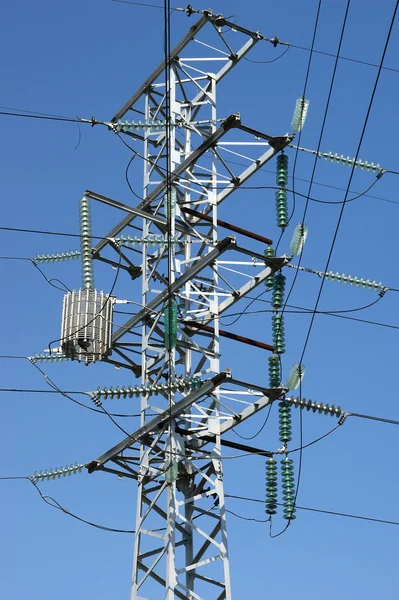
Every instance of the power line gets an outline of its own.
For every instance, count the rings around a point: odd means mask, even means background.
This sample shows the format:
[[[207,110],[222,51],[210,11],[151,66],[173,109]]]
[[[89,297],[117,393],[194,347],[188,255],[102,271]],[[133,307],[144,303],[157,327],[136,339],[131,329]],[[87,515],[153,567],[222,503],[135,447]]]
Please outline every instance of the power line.
[[[244,436],[238,433],[234,428],[232,429],[233,433],[242,439],[246,440],[250,440],[254,439],[259,436],[265,427],[269,419],[271,412],[273,404],[271,404],[268,410],[265,418],[263,423],[256,433],[254,435],[250,436]]]
[[[310,73],[314,47],[317,31],[320,14],[322,0],[319,0],[315,21],[312,37],[311,48],[307,66],[304,85],[303,89],[302,98],[306,98],[306,94],[309,77]],[[289,218],[287,224],[288,225],[294,215],[296,207],[295,184],[295,180],[296,168],[298,159],[299,151],[297,147],[295,154],[293,169],[292,181],[293,195],[293,205],[290,217]],[[277,253],[278,246],[286,229],[286,226],[282,231],[280,237],[276,246],[275,251]],[[300,145],[300,141],[302,136],[302,128],[300,128],[298,139],[298,146]]]
[[[397,0],[391,20],[388,33],[381,58],[379,68],[374,85],[359,141],[354,161],[355,163],[358,158],[365,133],[378,84],[382,67],[390,39],[397,11],[399,4],[399,0]],[[355,169],[353,164],[344,199],[338,219],[331,246],[324,271],[326,272],[328,269],[342,219],[350,187]],[[324,273],[320,286],[313,313],[311,319],[300,361],[301,364],[306,351],[307,346],[314,321],[317,308],[320,300],[326,277]]]
[[[134,530],[130,530],[113,528],[98,524],[87,520],[80,517],[74,513],[62,506],[59,502],[55,500],[52,496],[44,495],[36,483],[30,478],[26,478],[35,488],[38,492],[43,501],[50,506],[79,521],[93,527],[104,531],[108,531],[118,533],[123,533],[134,534],[135,532]]]
[[[84,404],[78,401],[70,395],[71,394],[60,389],[50,377],[33,361],[28,359],[31,365],[35,367],[43,376],[45,380],[55,393],[59,393],[60,394],[72,402],[84,408],[93,412],[101,414],[105,414],[109,417],[127,418],[140,416],[140,414],[113,414],[109,413],[100,405],[98,409]],[[86,395],[90,395],[86,392],[80,392],[82,393],[86,393]]]
[[[0,392],[13,393],[54,393],[60,393],[56,390],[42,389],[32,389],[12,388],[0,388]],[[91,395],[87,392],[83,391],[64,391],[65,394],[76,394],[89,396]]]
[[[370,198],[383,201],[390,203],[399,205],[399,201],[394,200],[378,196],[371,195],[366,193],[367,191],[361,193],[350,189],[350,193],[353,194]],[[347,190],[341,187],[323,183],[319,182],[313,181],[313,185],[318,185],[318,186],[345,192]],[[277,186],[240,186],[239,190],[240,189],[277,189]],[[237,161],[225,160],[226,163],[233,164],[241,166],[246,166],[245,164]],[[275,176],[275,172],[265,168],[261,168],[258,170]],[[310,180],[296,176],[295,177],[295,181],[301,181],[309,184]],[[307,197],[299,193],[300,192],[295,191],[296,194],[300,196]],[[324,203],[328,204],[331,202],[323,201],[319,200],[320,203]],[[310,200],[313,201],[319,201],[316,199],[311,197]],[[288,189],[286,190],[291,192],[294,190],[286,188]],[[292,179],[292,176],[289,175],[289,178]]]
[[[45,235],[52,235],[68,237],[81,238],[82,236],[81,234],[55,231],[47,230],[41,230],[21,228],[10,227],[0,226],[0,230],[5,231],[11,231],[25,233],[29,233]],[[91,235],[91,238],[100,240],[107,239],[103,236],[99,236]]]
[[[336,57],[330,83],[327,99],[317,146],[317,152],[320,150],[328,113],[338,65],[338,60],[342,44],[351,0],[347,0],[346,8],[341,30]],[[306,218],[314,177],[317,167],[318,161],[317,153],[314,159],[313,166],[308,188],[308,192],[301,222],[304,223]],[[284,314],[285,307],[292,293],[296,283],[298,275],[298,271],[295,275],[286,298],[282,311]],[[300,144],[300,138],[298,141],[293,174],[293,181],[294,183],[295,167]],[[299,257],[298,266],[301,264],[304,247],[302,247]],[[356,163],[357,156],[356,155],[355,161]]]
[[[289,51],[290,47],[289,45],[279,56],[273,59],[269,60],[256,60],[245,57],[244,58],[245,61],[255,64],[269,64],[275,62],[279,60]]]
[[[110,0],[113,2],[128,4],[153,8],[163,9],[165,8],[161,5],[156,5],[147,3],[137,2],[130,0]],[[184,11],[184,13],[186,9],[170,8],[169,10],[173,12],[174,11]]]
[[[325,311],[316,311],[316,314],[325,315],[345,319],[363,323],[392,329],[399,330],[399,326],[370,320],[351,317],[336,313],[341,312],[349,312],[344,310],[335,312]],[[285,313],[292,314],[307,314],[312,313],[312,309],[293,305],[286,305],[298,310],[286,310]],[[271,309],[264,309],[266,310],[248,311],[244,314],[246,315],[275,312]],[[367,306],[348,310],[354,312],[364,310],[370,306],[366,305]],[[219,318],[240,315],[243,313],[229,313]],[[270,303],[270,301],[262,300],[258,300],[261,302],[266,302]],[[229,326],[229,324],[222,324],[225,326]]]
[[[323,134],[329,108],[331,96],[335,80],[335,76],[338,63],[338,59],[344,35],[349,8],[351,0],[348,0],[342,25],[341,30],[336,59],[331,79],[329,91],[324,114],[318,145],[318,151],[321,144]],[[303,453],[303,416],[301,411],[299,418],[300,441],[299,460],[296,486],[293,506],[295,507],[298,495],[301,480]],[[309,184],[308,197],[306,200],[302,220],[304,224],[306,216],[311,189],[316,167],[317,156],[316,156]],[[285,300],[281,313],[283,315],[290,296],[294,288],[299,270],[295,275],[289,291]],[[292,510],[290,516],[287,522],[286,526],[278,533],[274,535],[270,532],[270,536],[274,538],[283,534],[288,528],[292,521]],[[306,76],[303,97],[306,98],[306,89],[310,68],[310,64],[312,52],[310,54],[307,74]],[[293,189],[295,180],[295,172],[298,156],[298,147],[294,162],[293,175]],[[289,221],[292,219],[295,211],[295,191],[292,198],[294,202],[292,212]],[[304,248],[302,247],[299,257],[298,263],[300,266]],[[315,28],[312,44],[312,50],[314,47],[314,43],[316,32]],[[280,376],[282,379],[282,365],[280,359]],[[318,17],[321,7],[321,2],[319,2],[318,9]],[[300,146],[301,130],[297,145]],[[301,395],[301,380],[300,382],[300,397]]]
[[[34,114],[30,111],[25,111],[31,114],[27,114],[20,112],[0,111],[0,115],[7,116],[11,116],[24,118],[44,120],[59,121],[66,122],[81,123],[93,125],[96,124],[101,124],[94,120],[83,119],[76,117],[47,116],[42,113]]]
[[[277,44],[287,46],[289,48],[293,48],[315,53],[316,54],[327,56],[334,58],[336,58],[336,54],[320,50],[308,48],[308,47],[277,40]],[[131,0],[110,0],[113,2],[128,4],[146,7],[163,9],[163,5],[156,5],[142,2],[138,2]],[[376,68],[378,68],[377,64],[371,62],[353,58],[351,57],[339,56],[339,59]],[[383,67],[384,70],[388,70],[394,72],[399,72],[399,69],[391,67]],[[181,8],[173,8],[169,9],[172,11],[186,12],[187,9]],[[253,62],[263,64],[264,61],[255,61],[251,60],[250,62]]]
[[[349,416],[370,420],[377,422],[381,422],[383,423],[395,425],[399,425],[399,421],[397,420],[390,419],[368,415],[363,414],[359,413],[354,413],[350,412],[346,414]]]
[[[377,64],[352,58],[351,57],[339,56],[339,60],[343,60],[360,64],[377,68],[380,66]],[[330,53],[325,51],[317,50],[313,50],[314,53],[331,57],[336,58],[336,54]],[[301,46],[289,43],[288,45],[292,48],[299,49],[307,51],[310,51],[310,49],[306,47]],[[382,67],[383,70],[387,70],[399,73],[399,69],[394,68],[390,67]]]
[[[335,511],[331,511],[317,508],[300,506],[296,505],[296,509],[307,511],[337,516],[362,520],[392,525],[399,526],[399,522],[376,518],[357,515]],[[225,497],[235,499],[251,502],[264,504],[265,501],[260,499],[229,494],[225,494]],[[282,505],[279,502],[278,505]]]
[[[341,205],[344,201],[329,201],[318,198],[311,197],[309,194],[304,194],[300,193],[293,188],[291,189],[286,186],[285,190],[313,202],[324,204],[337,205]],[[375,186],[384,173],[380,173],[375,179],[363,192],[350,192],[357,194],[348,200],[347,203],[352,202],[364,196],[379,198],[374,196],[370,196],[366,193]],[[281,189],[275,185],[268,185],[248,186],[242,185],[237,189],[244,190],[260,190],[267,189],[276,190]],[[209,190],[218,190],[222,187],[216,186],[214,187],[209,187]],[[178,205],[183,206],[186,204],[190,204],[190,202],[182,202]],[[399,204],[399,202],[391,201],[387,199],[386,201],[396,203],[394,204]],[[347,191],[343,188],[334,188],[343,191]],[[197,185],[202,185],[193,181],[192,184]],[[308,180],[301,180],[307,182],[311,182]],[[227,162],[232,163],[232,161],[224,161]],[[294,179],[297,179],[296,175]],[[235,164],[241,164],[239,163],[234,163]],[[385,170],[384,172],[389,172]],[[137,197],[137,195],[133,192]]]
[[[48,284],[57,289],[63,292],[63,293],[72,291],[66,285],[66,284],[61,281],[61,280],[57,278],[53,278],[49,279],[42,270],[32,258],[31,261],[33,265],[39,272],[41,274]],[[59,283],[63,286],[62,288],[54,284],[53,281],[57,281]]]
[[[259,523],[265,523],[270,521],[270,517],[266,519],[259,519],[252,517],[247,517],[239,514],[229,509],[226,509],[226,512],[242,520],[249,521],[251,521]]]

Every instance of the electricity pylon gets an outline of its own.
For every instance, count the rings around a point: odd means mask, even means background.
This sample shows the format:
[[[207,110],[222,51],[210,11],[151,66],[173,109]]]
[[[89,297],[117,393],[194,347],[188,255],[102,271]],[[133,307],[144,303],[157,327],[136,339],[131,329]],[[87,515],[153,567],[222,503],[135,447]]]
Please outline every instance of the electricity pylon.
[[[222,330],[218,318],[287,264],[290,258],[263,255],[271,240],[218,218],[218,207],[291,141],[290,135],[272,136],[243,125],[237,113],[221,119],[217,112],[217,85],[259,41],[265,38],[206,10],[201,17],[159,66],[110,121],[109,128],[141,145],[144,168],[143,199],[135,208],[88,190],[84,197],[107,204],[125,213],[124,218],[94,247],[93,257],[128,271],[133,279],[141,278],[140,308],[124,325],[113,330],[109,348],[105,347],[99,358],[129,370],[141,379],[141,385],[98,391],[96,402],[110,395],[140,398],[141,427],[87,466],[90,473],[102,470],[137,480],[138,490],[131,599],[231,600],[231,589],[221,446],[240,447],[224,438],[225,433],[251,417],[284,394],[284,388],[267,389],[234,378],[229,370],[220,367],[222,336],[272,352],[274,346]],[[123,248],[131,243],[140,243],[141,263],[137,265]],[[249,166],[238,170],[236,161],[243,148],[250,155]],[[140,231],[140,238],[127,235],[133,223]],[[259,245],[258,251],[246,246],[248,240]],[[87,352],[87,339],[79,352]]]

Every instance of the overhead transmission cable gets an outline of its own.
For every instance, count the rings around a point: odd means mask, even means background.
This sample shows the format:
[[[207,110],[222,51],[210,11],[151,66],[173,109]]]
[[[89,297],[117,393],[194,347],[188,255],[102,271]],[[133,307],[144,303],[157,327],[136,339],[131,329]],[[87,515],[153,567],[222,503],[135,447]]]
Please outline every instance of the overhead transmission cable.
[[[303,416],[301,411],[299,418],[299,429],[300,445],[298,469],[295,491],[293,494],[293,509],[288,516],[286,525],[278,534],[272,534],[272,521],[270,524],[270,536],[273,538],[278,537],[284,533],[291,524],[296,503],[301,480],[303,453],[302,454],[303,440]],[[339,55],[344,35],[349,8],[350,4],[350,0],[348,0],[342,25],[336,58],[332,76],[321,130],[318,145],[319,150],[323,134],[331,97],[332,91],[334,84]],[[299,152],[298,148],[300,145],[301,132],[300,130],[295,157],[293,171],[292,187],[295,189],[295,171]],[[306,92],[311,65],[312,51],[309,58],[307,71],[305,79],[304,89],[302,97],[306,99]],[[282,308],[281,315],[283,314],[295,284],[295,275],[294,280],[287,295]],[[320,14],[321,2],[319,2],[318,7],[316,23],[313,36],[312,45],[313,50],[316,35],[318,19]],[[309,186],[308,197],[310,194],[316,166],[316,161],[315,161]],[[307,198],[302,220],[302,225],[304,225],[308,206],[309,200]],[[293,193],[293,209],[289,220],[291,220],[295,211],[295,190]],[[303,254],[303,245],[299,255],[299,265]],[[282,365],[280,359],[280,380],[282,377]],[[298,363],[303,372],[302,361]],[[301,386],[301,376],[299,380]]]
[[[380,63],[363,126],[354,161],[351,171],[344,199],[341,208],[324,271],[327,272],[330,262],[337,237],[355,169],[355,164],[358,158],[363,140],[377,87],[383,63],[388,46],[399,3],[399,0],[397,0],[391,21]],[[301,365],[304,357],[312,329],[316,313],[321,296],[326,276],[324,273],[321,283],[309,326],[300,360],[298,364]],[[320,136],[318,150],[321,142],[323,132],[336,70],[337,61],[335,66],[323,122],[322,130]],[[294,505],[296,504],[299,489],[302,463],[302,451],[300,451],[300,461],[299,465],[297,485],[295,494]],[[337,54],[338,58],[342,41],[345,25],[350,3],[350,0],[348,0],[339,47]],[[300,446],[303,447],[302,436],[302,413],[300,416]],[[313,181],[313,177],[316,167],[317,156],[316,155],[311,181]],[[300,381],[300,387],[299,392],[301,398],[302,396],[302,381]],[[290,524],[289,520],[287,525],[277,536],[284,532]],[[294,285],[293,283],[286,301],[287,302]],[[302,257],[303,249],[302,247],[300,258]],[[305,208],[305,214],[307,209],[307,202]],[[271,534],[271,537],[277,537]],[[309,192],[311,188],[310,183]]]
[[[309,58],[307,64],[305,78],[302,95],[302,99],[306,99],[306,95],[309,78],[313,56],[313,51],[316,38],[320,14],[322,2],[322,0],[319,0],[316,14],[312,37],[311,48]],[[292,181],[293,204],[291,212],[287,222],[287,226],[289,224],[294,215],[296,206],[295,187],[295,176],[299,150],[297,149],[295,153],[293,168]],[[281,234],[275,249],[276,254],[283,234],[286,228],[284,228]],[[302,134],[302,126],[299,130],[298,140],[297,144],[299,147]]]
[[[336,58],[336,54],[316,49],[312,49],[307,47],[279,40],[277,36],[271,40],[266,38],[265,41],[272,42],[274,46],[281,45],[314,53],[335,58]],[[153,4],[141,2],[137,2],[133,0],[110,0],[113,2],[133,5],[152,8],[163,9],[164,7],[159,4]],[[373,67],[378,69],[378,64],[350,57],[340,56],[339,59],[342,60]],[[170,11],[184,12],[187,14],[188,8],[171,7]],[[399,69],[384,66],[383,69],[386,70],[399,73]],[[251,61],[251,62],[263,64],[264,61]],[[193,13],[200,13],[205,11],[199,11],[193,10]]]
[[[338,45],[336,57],[332,74],[325,108],[316,152],[319,152],[322,141],[328,113],[338,65],[338,61],[343,40],[351,0],[347,0],[347,2]],[[318,157],[316,153],[314,160],[311,176],[309,183],[308,190],[301,223],[305,223],[313,182],[318,162]],[[282,311],[284,314],[285,306],[288,302],[294,288],[298,275],[298,271],[295,275],[287,295]],[[298,261],[298,266],[300,266],[302,259],[304,248],[302,246]],[[300,143],[300,137],[299,137],[296,149],[295,161],[297,159]],[[293,183],[294,185],[295,169],[295,165],[294,163]],[[357,155],[355,161],[357,160]]]
[[[36,363],[34,360],[26,359],[43,375],[44,379],[49,386],[53,390],[66,398],[72,402],[90,411],[102,414],[106,414],[113,421],[112,417],[125,418],[136,417],[136,414],[132,415],[128,414],[115,414],[109,413],[100,405],[96,408],[86,405],[80,402],[71,396],[70,393],[64,391],[60,388],[57,385]]]
[[[300,506],[296,505],[296,509],[307,511],[319,513],[356,519],[379,523],[392,525],[399,526],[399,522],[376,518],[357,515],[335,511],[331,511],[309,507]],[[260,499],[236,495],[230,494],[225,494],[225,498],[229,498],[251,502],[264,504],[264,500]]]
[[[351,183],[353,178],[355,168],[353,164],[351,171],[344,199],[340,212],[331,245],[319,290],[306,337],[300,361],[301,363],[305,354],[310,335],[313,325],[316,313],[321,296],[330,262],[335,245],[338,233],[341,223]],[[393,13],[383,51],[380,62],[379,68],[373,88],[359,141],[355,157],[355,161],[356,161],[360,152],[372,107],[386,53],[389,43],[399,4],[399,0],[397,0]]]
[[[68,509],[64,507],[56,500],[52,496],[46,495],[41,491],[34,478],[25,476],[21,476],[19,477],[0,477],[0,480],[17,480],[15,479],[25,480],[29,481],[35,488],[44,502],[50,506],[59,510],[65,514],[81,522],[88,525],[101,530],[106,531],[118,533],[124,533],[133,534],[136,532],[133,530],[121,529],[109,527],[87,520],[77,515]]]

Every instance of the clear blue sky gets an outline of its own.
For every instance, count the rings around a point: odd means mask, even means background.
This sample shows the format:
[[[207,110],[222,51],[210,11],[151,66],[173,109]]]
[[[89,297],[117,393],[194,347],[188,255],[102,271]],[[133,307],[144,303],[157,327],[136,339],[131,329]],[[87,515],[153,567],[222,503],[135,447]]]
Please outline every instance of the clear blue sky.
[[[1,106],[86,118],[110,119],[162,59],[162,11],[103,0],[72,0],[67,3],[20,0],[3,6],[1,30]],[[229,514],[228,525],[234,599],[287,597],[315,600],[393,597],[399,592],[397,569],[398,527],[300,511],[286,534],[272,541],[267,524],[245,522]],[[129,598],[133,536],[95,530],[45,505],[28,481],[1,481],[0,588],[3,598],[52,600]],[[134,205],[135,201],[123,179],[129,152],[107,129],[81,126],[81,143],[77,125],[1,116],[1,168],[2,226],[78,232],[77,202],[87,188]],[[398,429],[392,425],[349,419],[334,435],[304,451],[299,505],[399,521],[397,463]],[[306,398],[342,405],[345,409],[397,419],[398,330],[321,315],[316,318],[304,361],[307,368],[302,391]],[[1,394],[0,475],[32,475],[34,471],[92,460],[119,440],[122,434],[107,420],[52,394]],[[386,174],[369,193],[381,199],[364,197],[346,206],[330,269],[381,281],[388,286],[399,287],[397,264],[398,183],[395,175]],[[309,52],[292,48],[281,60],[268,64],[241,63],[219,87],[219,117],[240,111],[244,123],[276,136],[288,132],[296,98],[302,93]],[[33,355],[59,336],[62,293],[49,286],[29,262],[2,261],[1,355]],[[111,527],[133,529],[135,524],[136,484],[101,473],[84,474],[42,484],[42,490],[82,517]],[[377,68],[340,60],[321,150],[355,155]],[[216,1],[210,8],[235,17],[240,24],[300,46],[310,47],[317,2]],[[398,169],[396,142],[399,72],[383,70],[359,157],[389,169]],[[352,0],[342,55],[378,64],[395,4],[394,0]],[[221,216],[276,239],[273,191],[241,191],[223,205]],[[98,386],[134,383],[132,376],[107,365],[64,364],[44,368],[62,389],[89,390]],[[303,265],[323,270],[341,207],[310,203],[308,214],[309,235],[303,258]],[[312,149],[317,145],[334,59],[325,55],[314,55],[307,94],[311,103],[301,144]],[[264,498],[264,460],[252,457],[225,461],[225,493]],[[0,255],[25,257],[79,248],[73,239],[2,231],[0,239]],[[246,353],[247,361],[238,360],[236,344],[224,342],[222,367],[231,367],[235,376],[262,384],[267,384],[267,356],[259,350]],[[324,0],[315,48],[335,54],[346,4],[345,0]],[[377,293],[326,282],[320,305],[321,310],[344,310],[365,306],[377,298]],[[0,360],[1,387],[46,389],[44,378],[26,361]],[[310,319],[305,315],[286,315],[287,352],[284,358],[285,370],[300,357]],[[379,304],[352,316],[399,326],[396,294],[389,291]],[[231,330],[271,342],[270,314],[244,316]],[[313,308],[321,280],[301,272],[291,300],[293,304]],[[320,162],[314,181],[346,188],[350,169]],[[79,262],[44,266],[47,277],[59,277],[70,287],[80,287]],[[328,431],[335,422],[329,417],[304,414],[305,443]],[[93,209],[93,233],[105,234],[120,216],[95,205]],[[227,507],[241,515],[264,519],[263,505],[229,499]],[[299,155],[296,189],[305,194],[313,165],[311,156]],[[254,443],[266,449],[278,446],[275,416]],[[196,20],[176,12],[172,19],[172,38],[175,43]],[[398,69],[399,28],[396,22],[384,64]],[[312,196],[329,201],[343,201],[344,192],[314,184]],[[109,290],[115,271],[96,265],[97,289]],[[281,49],[259,44],[249,58],[261,61],[277,57]],[[116,292],[118,297],[137,299],[137,290],[122,273]],[[357,171],[351,189],[361,192],[371,184],[375,175]],[[274,175],[263,171],[252,180],[257,185],[274,185]],[[133,187],[140,193],[142,167],[132,169]],[[241,431],[250,436],[264,419],[261,414]],[[112,409],[129,412],[133,405],[115,400]],[[300,220],[305,201],[298,197],[294,223]],[[298,445],[299,417],[294,412],[294,444]],[[287,251],[290,236],[288,232],[280,249]],[[277,518],[275,532],[284,524]],[[137,428],[135,420],[124,427]]]

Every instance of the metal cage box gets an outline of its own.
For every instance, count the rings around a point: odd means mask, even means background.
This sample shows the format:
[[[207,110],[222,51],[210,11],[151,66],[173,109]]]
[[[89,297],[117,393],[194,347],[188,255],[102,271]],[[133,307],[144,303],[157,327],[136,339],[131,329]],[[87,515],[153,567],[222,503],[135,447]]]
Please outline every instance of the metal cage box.
[[[95,290],[86,290],[82,290],[68,292],[64,297],[61,332],[61,348],[66,357],[88,364],[103,359],[111,353],[111,346],[113,306],[115,298]]]

